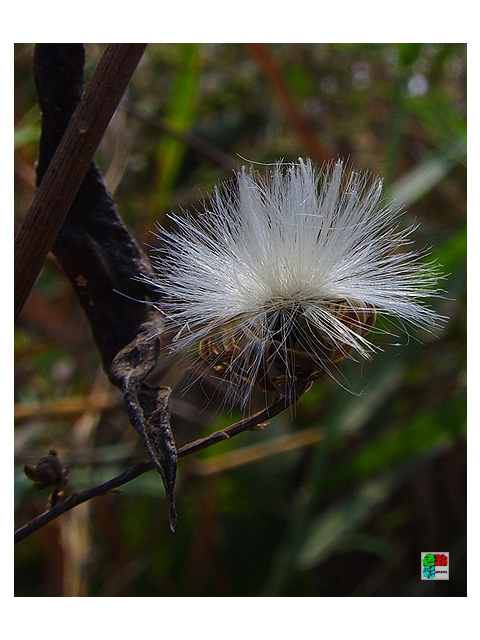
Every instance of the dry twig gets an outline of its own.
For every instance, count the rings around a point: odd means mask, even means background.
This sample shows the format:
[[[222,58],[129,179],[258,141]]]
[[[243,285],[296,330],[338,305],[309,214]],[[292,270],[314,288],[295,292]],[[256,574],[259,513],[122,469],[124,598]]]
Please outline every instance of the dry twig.
[[[145,49],[146,44],[113,44],[108,46],[83,97],[73,115],[39,188],[15,241],[15,318],[20,312],[34,282],[70,208],[107,126]]]
[[[18,529],[15,533],[15,543],[22,541],[27,537],[64,513],[77,506],[95,497],[108,493],[156,467],[153,459],[135,464],[119,475],[104,483],[83,491],[75,492],[62,502],[41,514],[36,518]],[[265,409],[206,437],[188,444],[178,450],[177,454],[179,458],[192,454],[248,430],[254,429],[287,408],[295,403],[303,392],[303,390],[292,400],[283,397],[273,403]]]

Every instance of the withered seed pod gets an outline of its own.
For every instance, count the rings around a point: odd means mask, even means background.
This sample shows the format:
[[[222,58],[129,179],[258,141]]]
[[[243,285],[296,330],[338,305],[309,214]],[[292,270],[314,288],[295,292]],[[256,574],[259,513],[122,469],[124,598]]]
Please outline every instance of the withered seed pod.
[[[275,392],[284,394],[296,387],[304,387],[322,376],[331,365],[345,358],[352,347],[346,343],[334,344],[328,335],[311,326],[299,315],[291,325],[290,332],[278,339],[271,339],[260,362],[255,357],[251,350],[246,350],[245,345],[248,341],[251,345],[251,335],[233,334],[229,326],[202,340],[199,345],[199,355],[212,369],[215,375],[232,383],[243,381],[255,386],[265,392]],[[370,332],[376,322],[376,311],[372,305],[353,305],[344,300],[333,300],[328,303],[329,308],[343,325],[362,337]]]

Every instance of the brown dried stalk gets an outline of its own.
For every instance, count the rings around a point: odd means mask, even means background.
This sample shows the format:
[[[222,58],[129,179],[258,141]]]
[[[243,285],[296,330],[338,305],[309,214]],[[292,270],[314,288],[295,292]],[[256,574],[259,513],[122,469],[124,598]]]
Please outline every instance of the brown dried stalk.
[[[83,491],[76,491],[67,498],[20,528],[15,533],[15,543],[21,541],[50,522],[78,505],[98,496],[108,493],[156,467],[154,461],[150,460],[135,464],[119,475],[106,482]],[[192,454],[222,441],[233,437],[245,431],[257,428],[268,420],[295,403],[303,392],[303,390],[292,399],[282,397],[263,410],[229,426],[225,429],[212,433],[211,435],[188,444],[178,450],[177,454],[179,458]]]
[[[53,244],[69,210],[110,120],[113,115],[133,73],[146,48],[146,44],[111,44],[107,48],[77,108],[74,113],[44,177],[15,241],[14,267],[15,271],[15,319],[20,311],[40,271],[46,256]]]

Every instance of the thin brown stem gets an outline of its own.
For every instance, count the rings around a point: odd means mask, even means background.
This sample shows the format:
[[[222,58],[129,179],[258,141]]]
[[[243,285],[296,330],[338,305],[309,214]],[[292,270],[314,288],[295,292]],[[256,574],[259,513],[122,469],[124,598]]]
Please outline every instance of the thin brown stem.
[[[326,435],[315,426],[298,432],[278,437],[232,450],[222,455],[196,461],[189,469],[190,473],[197,477],[207,477],[221,474],[228,471],[288,452],[314,445],[321,441]]]
[[[186,146],[195,151],[206,159],[222,168],[229,173],[234,170],[238,169],[238,163],[226,153],[201,138],[190,132],[181,131],[168,123],[165,119],[155,114],[150,113],[144,109],[139,107],[132,102],[127,100],[126,105],[128,112],[140,120],[144,122],[148,123],[180,141]]]
[[[144,461],[134,465],[119,475],[104,483],[83,491],[76,491],[64,500],[18,529],[15,533],[15,543],[19,542],[50,522],[78,505],[98,496],[103,495],[121,486],[156,467],[153,461]],[[303,391],[290,399],[282,397],[263,410],[212,434],[211,435],[188,444],[178,450],[178,457],[184,457],[248,430],[254,429],[296,402]]]
[[[320,140],[316,132],[302,112],[292,94],[280,65],[270,50],[269,45],[262,43],[249,43],[244,46],[255,60],[269,81],[281,107],[286,117],[298,135],[307,150],[320,165],[329,160],[333,155],[327,147]]]
[[[113,393],[99,392],[92,395],[74,396],[53,400],[46,401],[42,403],[15,403],[14,408],[14,420],[19,421],[42,417],[51,417],[73,415],[80,415],[87,409],[92,409],[102,411],[108,410],[122,405],[121,397]]]
[[[145,50],[146,44],[111,44],[107,48],[75,112],[49,166],[15,241],[14,267],[15,271],[15,319],[20,311],[40,271],[46,256],[56,238],[75,197],[110,120]]]

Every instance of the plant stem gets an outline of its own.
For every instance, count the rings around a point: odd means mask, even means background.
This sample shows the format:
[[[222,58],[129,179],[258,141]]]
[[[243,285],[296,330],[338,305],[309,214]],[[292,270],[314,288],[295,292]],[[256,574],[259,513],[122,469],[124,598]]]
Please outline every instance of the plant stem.
[[[15,241],[14,267],[15,271],[15,319],[20,311],[40,271],[46,256],[55,240],[106,129],[127,87],[128,83],[146,48],[146,44],[109,44],[75,112],[49,166]]]

